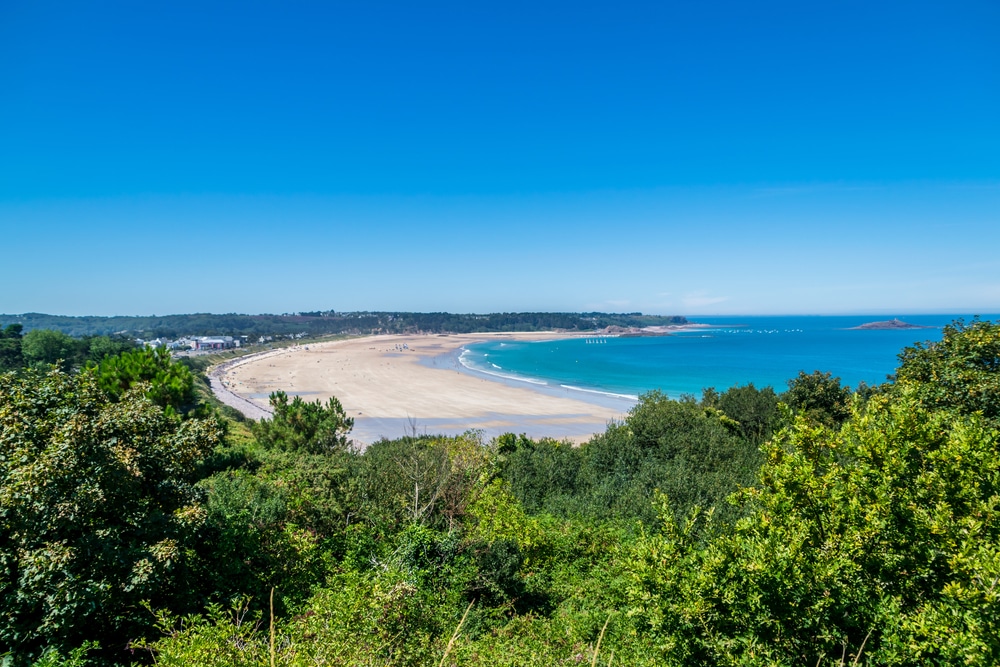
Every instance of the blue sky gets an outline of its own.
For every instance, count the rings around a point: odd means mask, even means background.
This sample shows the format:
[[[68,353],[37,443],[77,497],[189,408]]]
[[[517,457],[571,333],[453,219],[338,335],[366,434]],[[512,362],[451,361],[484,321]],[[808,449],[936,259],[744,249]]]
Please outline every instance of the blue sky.
[[[335,310],[612,310],[671,314],[999,312],[1000,301],[1000,7],[995,2],[405,3],[11,3],[0,3],[0,217],[4,267],[17,286],[0,291],[0,313],[119,314]]]

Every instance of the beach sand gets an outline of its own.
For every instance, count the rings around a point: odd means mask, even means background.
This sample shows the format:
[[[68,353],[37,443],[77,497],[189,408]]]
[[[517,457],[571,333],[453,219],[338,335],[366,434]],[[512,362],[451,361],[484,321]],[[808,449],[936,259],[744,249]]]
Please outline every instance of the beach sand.
[[[533,438],[550,437],[581,442],[604,430],[609,421],[622,418],[635,401],[585,394],[557,387],[544,387],[469,371],[457,361],[462,346],[479,341],[503,339],[535,340],[565,338],[566,334],[510,334],[428,335],[381,335],[299,346],[248,357],[219,371],[218,377],[229,391],[265,409],[269,394],[277,389],[310,401],[336,396],[356,423],[351,437],[361,443],[370,443],[382,437],[395,438],[411,434],[458,434],[470,429],[482,429],[487,438],[506,432],[524,433]]]

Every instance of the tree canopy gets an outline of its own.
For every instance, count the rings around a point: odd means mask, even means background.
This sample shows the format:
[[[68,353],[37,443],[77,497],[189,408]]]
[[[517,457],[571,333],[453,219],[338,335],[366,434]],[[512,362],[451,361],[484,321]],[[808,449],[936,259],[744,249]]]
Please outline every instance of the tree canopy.
[[[981,413],[985,417],[1000,426],[1000,324],[976,319],[967,324],[961,320],[944,327],[942,340],[926,344],[918,344],[904,349],[899,355],[900,365],[897,370],[895,383],[897,391],[912,395],[925,408],[953,410],[963,414]]]
[[[788,382],[788,389],[780,398],[797,413],[812,421],[833,427],[840,426],[850,415],[851,389],[841,385],[839,377],[833,377],[830,372],[816,371],[809,373],[802,371]]]
[[[111,397],[120,398],[133,388],[141,386],[155,405],[173,410],[182,410],[192,407],[195,398],[194,389],[194,377],[185,365],[173,362],[169,352],[163,348],[143,348],[126,351],[113,356],[104,356],[100,361],[89,368],[89,372],[94,375],[100,387]]]
[[[62,363],[65,369],[69,370],[75,357],[76,345],[74,339],[58,330],[36,329],[24,334],[22,342],[22,353],[26,363],[30,365],[41,365]]]
[[[22,336],[23,326],[20,324],[11,324],[0,330],[0,372],[18,369],[24,365],[24,361],[22,349]]]
[[[335,397],[331,397],[324,406],[320,401],[306,402],[296,395],[290,402],[285,392],[279,391],[270,394],[270,404],[273,410],[273,418],[261,420],[253,426],[253,432],[260,443],[267,447],[307,453],[326,453],[344,449],[348,444],[348,435],[353,426],[354,420],[347,416],[341,404]]]
[[[29,369],[18,375],[0,374],[0,589],[4,613],[0,615],[0,643],[22,657],[36,655],[44,646],[75,647],[85,640],[127,636],[145,625],[137,619],[143,600],[163,607],[189,584],[190,545],[205,518],[194,483],[198,465],[221,440],[222,432],[215,420],[177,420],[167,415],[140,390],[126,391],[113,402],[93,375]]]
[[[135,348],[134,341],[120,337],[98,336],[79,338],[72,338],[59,330],[34,329],[23,335],[23,325],[15,322],[0,330],[0,372],[18,369],[26,365],[43,366],[60,363],[64,370],[78,369],[89,363],[95,363],[107,357]]]

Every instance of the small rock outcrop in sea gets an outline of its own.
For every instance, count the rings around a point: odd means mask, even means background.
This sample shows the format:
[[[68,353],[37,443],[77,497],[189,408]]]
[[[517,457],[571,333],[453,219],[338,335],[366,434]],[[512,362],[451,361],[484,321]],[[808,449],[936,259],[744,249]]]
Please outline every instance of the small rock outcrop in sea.
[[[670,330],[680,328],[680,325],[675,325],[664,327],[624,327],[615,325],[611,325],[606,327],[598,332],[603,335],[610,335],[620,337],[643,337],[666,336],[671,335]]]
[[[617,335],[637,332],[641,330],[635,327],[624,327],[616,325],[610,325],[598,331],[598,333],[605,335]]]
[[[852,330],[885,330],[908,329],[919,329],[934,328],[927,326],[914,324],[905,322],[894,317],[892,320],[869,322],[855,327],[851,327]]]

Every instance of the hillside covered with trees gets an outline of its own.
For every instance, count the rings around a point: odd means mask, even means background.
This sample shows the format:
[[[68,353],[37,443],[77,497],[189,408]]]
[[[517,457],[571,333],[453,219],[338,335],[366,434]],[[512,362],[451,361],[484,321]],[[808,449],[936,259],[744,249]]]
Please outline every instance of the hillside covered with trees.
[[[199,378],[161,353],[129,349],[68,368],[29,362],[0,375],[0,653],[10,665],[557,665],[996,665],[1000,652],[1000,324],[975,320],[945,327],[942,341],[903,349],[893,382],[852,391],[826,372],[799,373],[782,392],[746,385],[677,400],[647,393],[625,419],[581,446],[509,434],[487,442],[476,431],[457,437],[405,437],[355,449],[350,440],[351,421],[335,398],[323,404],[272,394],[273,419],[245,422],[214,407]]]
[[[475,314],[385,312],[352,312],[317,311],[282,315],[192,314],[159,316],[84,316],[76,317],[28,313],[17,315],[0,315],[0,328],[19,324],[26,333],[36,329],[56,330],[75,337],[124,335],[148,338],[211,335],[251,336],[284,335],[304,333],[311,336],[331,334],[412,333],[456,333],[565,330],[570,331],[588,331],[612,326],[629,327],[659,326],[687,323],[684,317],[644,315],[640,313],[619,314],[599,313],[509,313]]]
[[[69,371],[134,348],[136,344],[133,340],[119,336],[91,335],[75,338],[61,331],[49,329],[34,329],[25,333],[22,324],[14,323],[0,329],[0,372],[20,369],[29,366],[58,364],[65,370]]]

